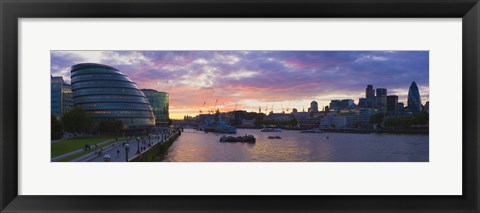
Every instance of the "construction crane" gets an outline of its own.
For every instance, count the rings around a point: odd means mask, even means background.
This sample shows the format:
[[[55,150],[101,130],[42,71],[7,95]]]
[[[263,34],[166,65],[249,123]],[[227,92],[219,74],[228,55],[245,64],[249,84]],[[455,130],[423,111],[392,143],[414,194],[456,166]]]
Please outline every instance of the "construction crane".
[[[218,97],[215,102],[215,104],[213,108],[213,112],[216,112],[216,108],[218,101]]]
[[[204,101],[202,108],[200,108],[199,112],[201,115],[203,111],[201,110],[205,107],[206,101]]]

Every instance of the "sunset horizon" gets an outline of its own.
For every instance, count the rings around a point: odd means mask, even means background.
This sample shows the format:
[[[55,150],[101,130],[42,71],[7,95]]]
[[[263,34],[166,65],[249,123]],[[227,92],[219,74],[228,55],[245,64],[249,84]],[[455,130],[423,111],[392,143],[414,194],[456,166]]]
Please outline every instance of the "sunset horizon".
[[[169,93],[170,104],[169,111],[170,119],[182,119],[186,116],[195,116],[199,114],[207,114],[218,109],[221,112],[244,110],[251,112],[290,112],[295,108],[300,112],[309,108],[311,101],[317,101],[320,109],[329,104],[331,100],[342,99],[352,99],[358,105],[358,99],[364,97],[367,85],[387,89],[389,95],[398,95],[398,100],[406,105],[409,86],[414,80],[418,85],[422,104],[429,100],[428,61],[428,51],[52,51],[51,66],[52,76],[61,76],[66,82],[70,81],[70,66],[81,63],[99,63],[114,67],[134,81],[142,89],[151,89]]]

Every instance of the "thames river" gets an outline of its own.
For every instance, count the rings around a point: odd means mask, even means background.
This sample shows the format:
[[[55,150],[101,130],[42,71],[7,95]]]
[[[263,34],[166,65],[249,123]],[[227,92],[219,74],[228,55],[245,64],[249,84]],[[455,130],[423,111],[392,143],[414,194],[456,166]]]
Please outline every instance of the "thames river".
[[[207,133],[190,129],[185,129],[181,136],[175,141],[166,154],[164,161],[179,162],[429,162],[429,135],[388,134],[313,133],[303,133],[293,130],[284,130],[280,132],[262,132],[258,129],[237,129],[237,136],[246,135],[254,135],[257,142],[253,144],[243,143],[223,143],[218,140],[224,134],[216,133]],[[268,139],[267,136],[280,136],[282,139]]]

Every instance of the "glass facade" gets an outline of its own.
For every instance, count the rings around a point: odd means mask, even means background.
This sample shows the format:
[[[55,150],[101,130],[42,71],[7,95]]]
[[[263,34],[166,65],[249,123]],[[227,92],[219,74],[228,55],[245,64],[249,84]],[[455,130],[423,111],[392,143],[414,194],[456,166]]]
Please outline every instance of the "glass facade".
[[[377,88],[376,91],[376,105],[378,110],[382,112],[386,112],[387,110],[387,89],[383,88]]]
[[[62,77],[55,77],[51,76],[51,114],[55,116],[61,116],[63,111],[62,109],[63,97],[62,92],[62,88],[64,83]]]
[[[64,83],[62,89],[62,94],[63,98],[62,109],[63,114],[73,109],[73,96],[72,89],[70,84]]]
[[[413,81],[409,89],[408,96],[408,100],[407,105],[409,110],[413,112],[420,112],[422,109],[421,100],[419,92],[417,85],[415,81]]]
[[[394,95],[389,95],[391,96],[387,96],[387,113],[393,114],[398,113],[398,96]]]
[[[103,120],[117,120],[122,121],[123,125],[127,127],[142,127],[155,125],[155,118],[152,109],[145,95],[132,80],[113,67],[100,64],[88,63],[73,65],[71,69],[72,82],[73,100],[74,106],[82,107],[94,120],[97,124]]]
[[[169,118],[169,94],[165,92],[159,92],[155,90],[151,89],[143,89],[142,92],[144,93],[148,100],[159,123],[163,125],[168,124]]]

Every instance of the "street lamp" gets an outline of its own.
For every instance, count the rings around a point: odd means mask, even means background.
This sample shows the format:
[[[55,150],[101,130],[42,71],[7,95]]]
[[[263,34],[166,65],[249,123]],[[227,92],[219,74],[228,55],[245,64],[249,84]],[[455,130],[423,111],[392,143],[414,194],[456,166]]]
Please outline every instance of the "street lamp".
[[[109,154],[105,154],[103,158],[104,162],[110,162],[111,160],[111,156]]]
[[[124,149],[125,147],[126,157],[126,162],[128,162],[128,156],[129,150],[130,148],[128,142],[126,145],[125,143]]]
[[[138,144],[137,149],[136,155],[137,153],[137,155],[141,153],[140,150],[140,142],[139,137],[136,138],[137,142],[137,146]]]

